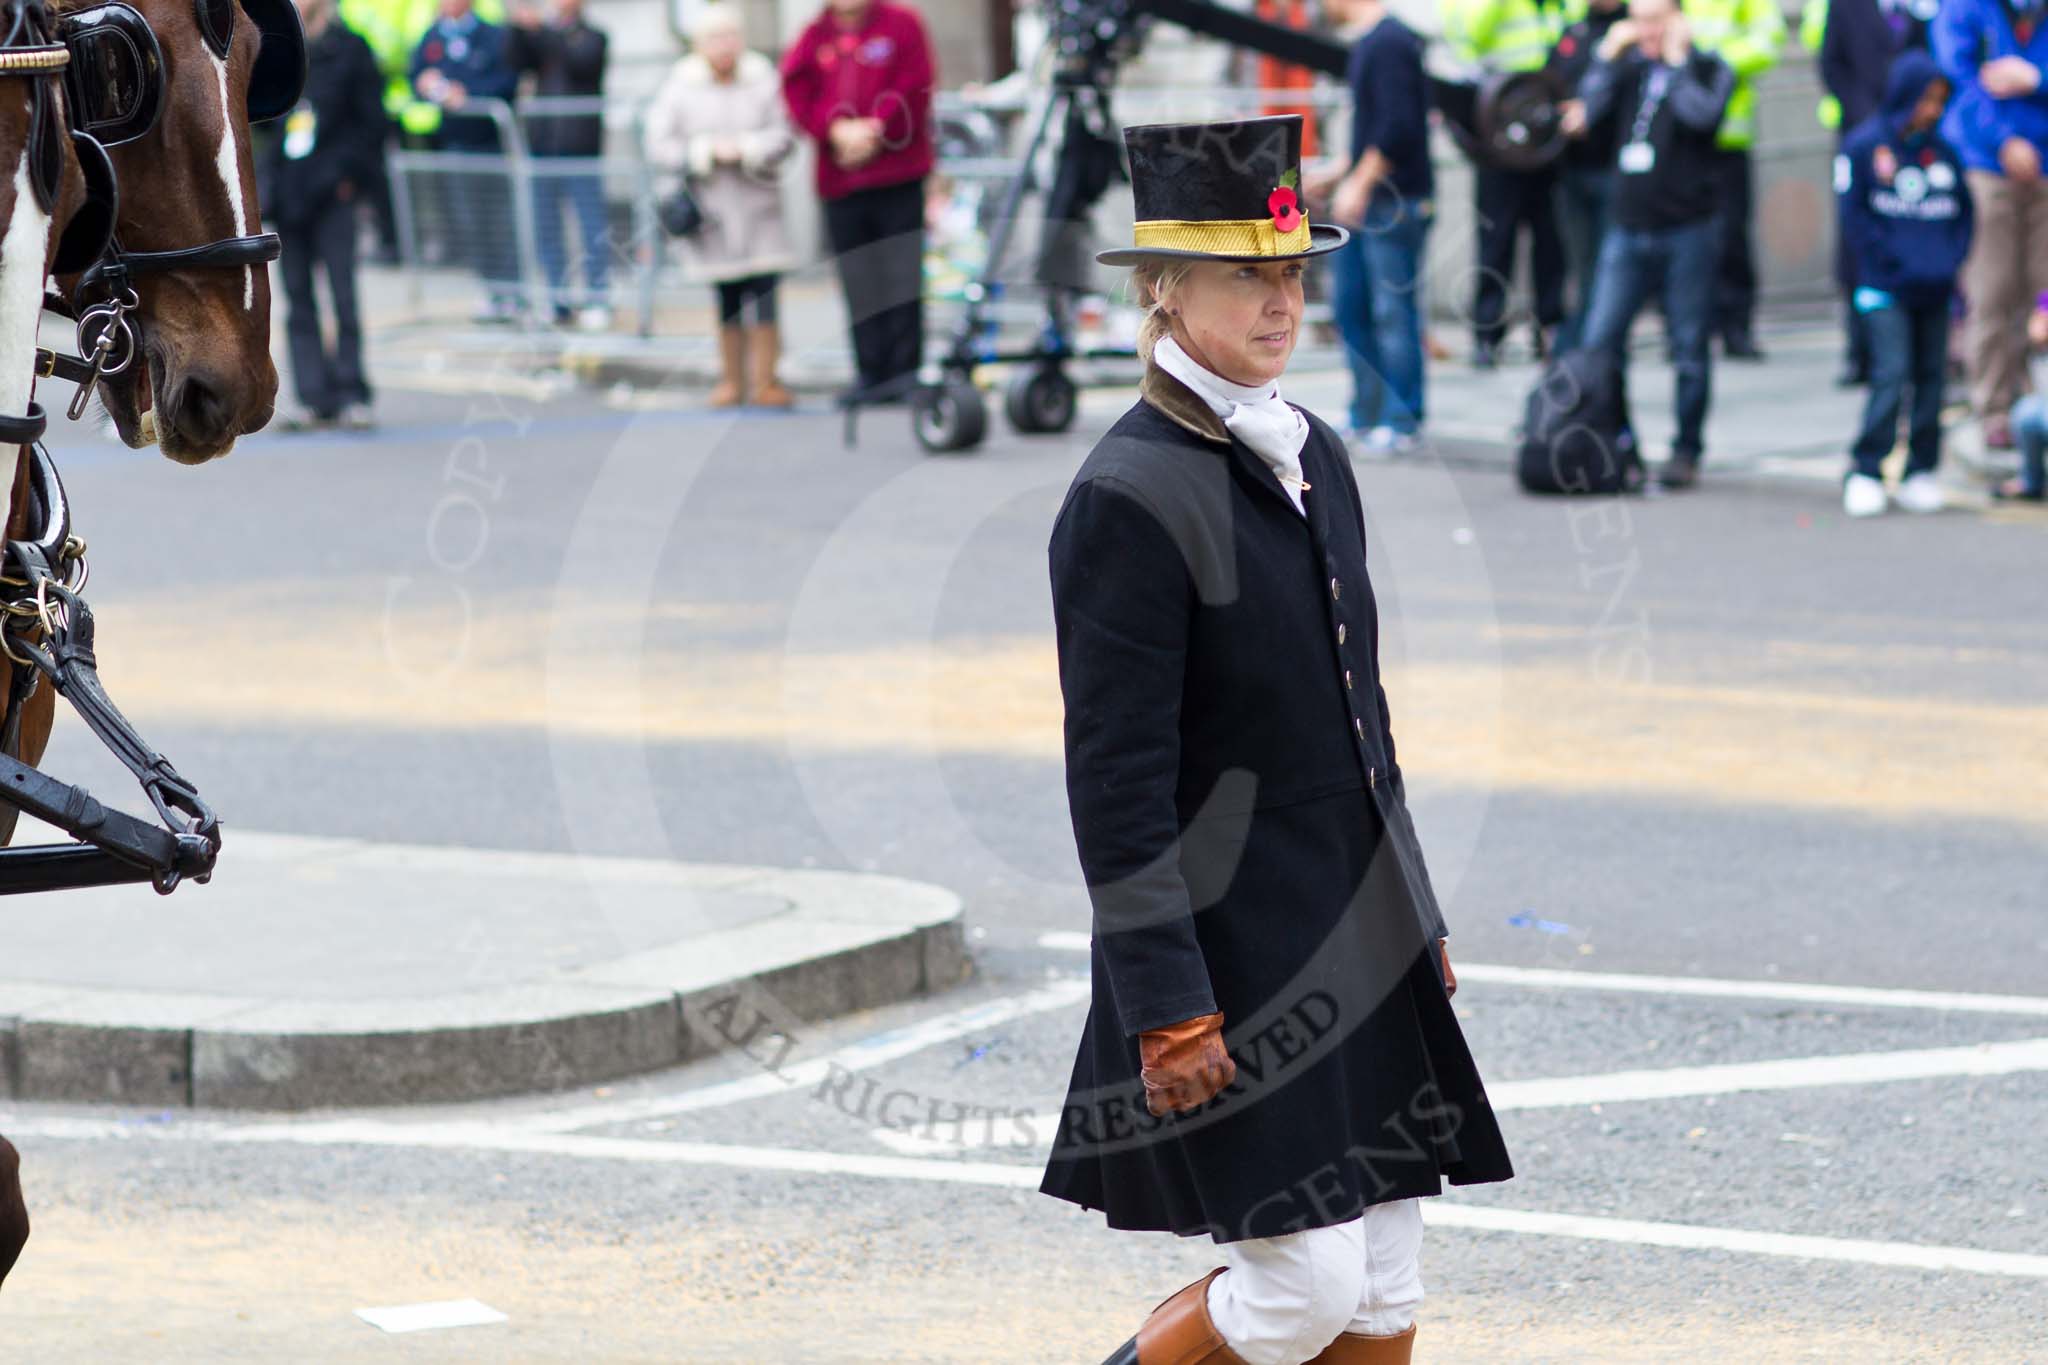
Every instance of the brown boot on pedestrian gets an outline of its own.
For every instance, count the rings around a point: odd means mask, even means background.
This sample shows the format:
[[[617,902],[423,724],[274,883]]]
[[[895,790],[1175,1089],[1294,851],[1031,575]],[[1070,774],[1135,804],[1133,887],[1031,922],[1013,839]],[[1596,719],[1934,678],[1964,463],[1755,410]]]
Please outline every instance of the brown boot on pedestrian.
[[[1103,1365],[1246,1365],[1242,1358],[1230,1349],[1211,1321],[1206,1303],[1209,1284],[1225,1270],[1221,1267],[1165,1300],[1148,1316],[1136,1335],[1105,1361]]]
[[[1388,1336],[1378,1336],[1343,1333],[1310,1361],[1307,1365],[1409,1365],[1417,1327],[1412,1323],[1405,1332]]]
[[[4,1139],[0,1139],[0,1283],[12,1269],[30,1234],[30,1221],[19,1181],[19,1157],[15,1149]]]
[[[719,335],[722,378],[709,396],[708,405],[713,408],[734,408],[745,402],[745,380],[746,338],[744,330],[738,325],[721,326]]]
[[[780,350],[779,328],[773,323],[763,323],[750,328],[748,334],[749,364],[754,386],[753,403],[759,407],[784,409],[793,406],[794,397],[777,379]]]

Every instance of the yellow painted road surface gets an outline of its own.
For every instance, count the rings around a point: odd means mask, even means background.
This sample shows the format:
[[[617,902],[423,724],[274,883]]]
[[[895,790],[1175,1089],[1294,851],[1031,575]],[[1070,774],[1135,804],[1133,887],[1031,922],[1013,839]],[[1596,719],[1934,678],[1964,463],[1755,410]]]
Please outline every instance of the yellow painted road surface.
[[[714,605],[630,611],[579,606],[566,634],[549,615],[395,606],[376,585],[361,586],[361,611],[337,611],[331,586],[317,604],[287,589],[251,596],[218,616],[206,650],[193,651],[183,617],[154,603],[130,601],[102,607],[103,670],[125,710],[140,719],[405,730],[521,730],[665,745],[714,740],[818,752],[871,750],[1059,760],[1061,705],[1050,633],[798,651],[767,640],[749,609]],[[1643,672],[1619,676],[1573,627],[1426,626],[1409,629],[1386,675],[1402,765],[1418,786],[1660,798],[1683,802],[1843,812],[1898,819],[1944,816],[2048,825],[2048,694],[2024,685],[2048,654],[2048,632],[2022,627],[1954,644],[1851,645],[1759,635],[1740,651],[1663,626]],[[1928,696],[1930,671],[1955,685]],[[174,671],[149,666],[167,656],[181,659]]]

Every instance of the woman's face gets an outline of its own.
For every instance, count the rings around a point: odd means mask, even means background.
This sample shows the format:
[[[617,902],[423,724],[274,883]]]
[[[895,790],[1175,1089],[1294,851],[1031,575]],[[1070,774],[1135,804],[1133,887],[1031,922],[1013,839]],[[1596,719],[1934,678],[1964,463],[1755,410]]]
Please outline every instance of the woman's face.
[[[1220,377],[1249,387],[1271,383],[1283,374],[1297,342],[1304,309],[1304,262],[1297,260],[1264,263],[1199,262],[1167,303],[1178,311],[1172,332],[1192,358]]]
[[[699,37],[698,51],[718,78],[725,79],[733,74],[744,47],[744,36],[735,28],[719,26]]]

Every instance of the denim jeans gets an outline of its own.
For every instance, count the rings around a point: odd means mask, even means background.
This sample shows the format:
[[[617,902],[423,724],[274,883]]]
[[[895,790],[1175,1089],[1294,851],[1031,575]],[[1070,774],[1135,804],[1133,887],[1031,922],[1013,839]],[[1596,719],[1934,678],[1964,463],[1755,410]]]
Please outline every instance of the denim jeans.
[[[2010,420],[2011,429],[2022,456],[2021,479],[2023,489],[2030,494],[2040,494],[2048,485],[2048,398],[2038,393],[2022,397],[2012,410]]]
[[[1553,348],[1560,353],[1578,347],[1585,332],[1599,254],[1607,225],[1615,172],[1610,166],[1567,165],[1561,173],[1558,191],[1560,217],[1572,274],[1573,300],[1571,312],[1558,331]]]
[[[1354,381],[1349,425],[1357,431],[1383,425],[1404,433],[1413,433],[1424,418],[1424,361],[1421,318],[1422,260],[1434,208],[1429,201],[1408,202],[1383,193],[1373,200],[1363,225],[1333,258],[1332,306]]]
[[[1851,450],[1856,472],[1873,477],[1881,476],[1881,463],[1896,444],[1899,419],[1907,387],[1911,386],[1908,475],[1935,470],[1939,462],[1941,434],[1940,417],[1944,393],[1950,308],[1946,300],[1931,305],[1894,302],[1860,315],[1870,356],[1869,388],[1860,431]]]
[[[1661,294],[1676,372],[1676,435],[1672,451],[1674,459],[1696,463],[1703,450],[1703,429],[1711,394],[1709,336],[1720,247],[1720,224],[1712,217],[1676,228],[1640,230],[1611,225],[1603,238],[1583,344],[1588,348],[1610,350],[1625,369],[1631,323],[1653,294]]]
[[[602,304],[606,297],[611,249],[602,178],[596,175],[552,172],[545,159],[538,159],[533,185],[537,249],[549,284],[551,304],[558,309],[575,306],[568,287],[569,261],[563,216],[565,208],[573,210],[578,221],[579,246],[587,303]]]

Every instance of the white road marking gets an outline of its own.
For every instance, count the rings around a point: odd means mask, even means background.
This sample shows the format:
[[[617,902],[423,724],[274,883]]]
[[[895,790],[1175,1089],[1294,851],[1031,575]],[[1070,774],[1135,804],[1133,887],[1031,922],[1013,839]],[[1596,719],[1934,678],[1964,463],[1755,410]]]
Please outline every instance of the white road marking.
[[[603,1102],[548,1112],[522,1120],[520,1125],[535,1132],[565,1132],[585,1127],[672,1116],[767,1097],[783,1095],[824,1082],[838,1071],[864,1071],[952,1040],[1023,1017],[1073,1005],[1089,998],[1089,984],[1084,978],[1057,982],[1021,995],[995,999],[872,1036],[820,1057],[676,1095]]]
[[[1976,1248],[1773,1233],[1739,1229],[1499,1208],[1425,1199],[1423,1203],[1424,1223],[1445,1227],[1698,1250],[1719,1250],[1769,1256],[2028,1278],[2048,1278],[2048,1256],[1987,1251]]]
[[[209,51],[208,55],[214,66],[221,103],[222,130],[221,142],[216,154],[216,167],[222,179],[235,225],[235,236],[249,236],[248,215],[243,195],[233,110],[228,85],[228,69],[225,60]],[[243,266],[245,311],[253,309],[253,267]]]
[[[1829,1055],[1758,1062],[1628,1071],[1499,1083],[1487,1086],[1488,1097],[1496,1111],[1532,1109],[1963,1076],[1988,1076],[2048,1070],[2048,1037],[1935,1049]]]
[[[354,1120],[306,1124],[229,1125],[204,1122],[144,1126],[107,1120],[9,1117],[7,1129],[16,1139],[160,1141],[469,1150],[655,1165],[682,1165],[792,1174],[844,1176],[1020,1190],[1036,1190],[1042,1174],[1035,1165],[914,1158],[688,1142],[671,1142],[521,1131],[477,1123],[404,1124]],[[1470,1205],[1434,1199],[1424,1201],[1425,1220],[1442,1227],[1644,1245],[2028,1278],[2048,1278],[2048,1256],[1987,1251],[1976,1248],[1812,1236]]]
[[[8,1116],[4,1128],[11,1139],[177,1141],[225,1145],[344,1146],[521,1153],[646,1164],[700,1165],[762,1171],[1037,1188],[1041,1177],[1038,1169],[1020,1164],[953,1161],[691,1142],[676,1142],[545,1132],[477,1122],[394,1123],[376,1120],[344,1120],[233,1125],[205,1121],[143,1125],[106,1120],[63,1118],[27,1119]]]
[[[1986,1013],[2048,1016],[2048,997],[1832,985],[1786,981],[1703,978],[1651,974],[1609,973],[1457,962],[1453,961],[1459,980],[1519,986],[1755,1000],[1773,1000],[1854,1007],[1919,1009],[1957,1013]]]
[[[355,1317],[390,1334],[504,1323],[510,1321],[507,1315],[474,1299],[464,1299],[395,1306],[360,1308],[355,1310]]]
[[[900,1155],[914,1157],[933,1157],[956,1156],[998,1145],[991,1137],[988,1124],[979,1132],[967,1132],[963,1125],[959,1139],[924,1137],[915,1131],[901,1128],[879,1127],[868,1131],[872,1139]],[[1042,1164],[1050,1150],[1013,1149],[1020,1155],[1028,1155]]]
[[[1459,980],[1516,986],[1752,1000],[1770,1000],[1854,1007],[1921,1009],[1945,1012],[2048,1016],[2048,997],[1833,985],[1787,981],[1729,979],[1648,974],[1595,972],[1453,961]],[[1047,950],[1085,952],[1090,951],[1091,935],[1073,931],[1052,931],[1040,934],[1036,945]]]

